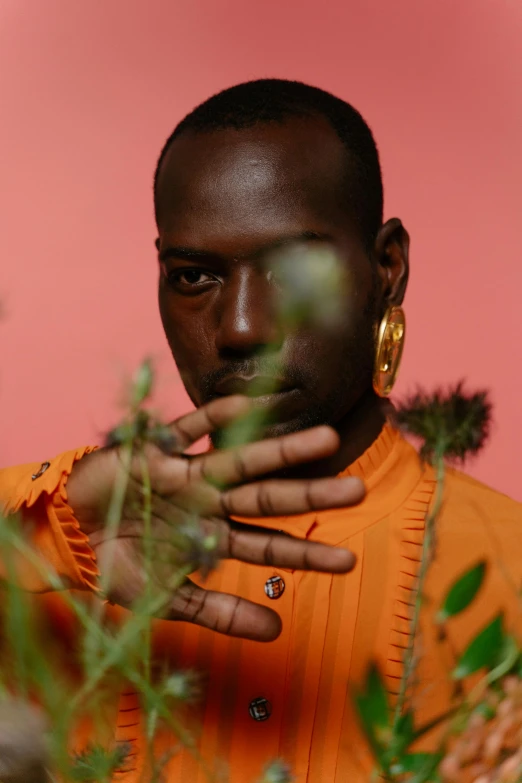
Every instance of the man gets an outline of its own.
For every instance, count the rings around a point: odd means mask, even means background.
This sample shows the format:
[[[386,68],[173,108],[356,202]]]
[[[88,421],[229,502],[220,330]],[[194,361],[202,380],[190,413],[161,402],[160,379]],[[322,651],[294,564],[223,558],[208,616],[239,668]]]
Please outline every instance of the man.
[[[370,130],[355,109],[326,92],[295,82],[263,80],[233,87],[206,101],[179,124],[160,155],[155,181],[160,310],[165,332],[187,391],[198,410],[172,425],[180,451],[209,432],[219,448],[219,432],[248,406],[243,394],[271,413],[262,440],[232,452],[218,448],[195,460],[167,456],[152,446],[146,451],[153,488],[162,497],[203,496],[205,526],[219,533],[224,560],[203,586],[196,575],[173,596],[170,619],[157,624],[155,654],[174,668],[198,668],[209,674],[205,699],[199,709],[202,757],[211,765],[217,758],[227,762],[232,783],[257,780],[266,761],[279,756],[289,763],[298,782],[367,781],[372,759],[360,733],[349,696],[373,660],[381,668],[391,695],[397,692],[410,631],[426,513],[433,499],[435,477],[386,419],[382,398],[392,385],[404,337],[402,305],[408,277],[408,236],[399,219],[383,222],[383,196],[378,155]],[[128,509],[117,541],[107,540],[103,524],[119,458],[117,450],[79,449],[44,464],[4,470],[1,489],[7,511],[19,510],[36,524],[35,544],[74,587],[93,591],[109,557],[113,563],[109,598],[127,607],[142,589],[137,531]],[[428,582],[416,703],[420,718],[431,719],[447,707],[450,688],[447,665],[437,648],[431,617],[447,587],[464,569],[485,557],[490,565],[484,596],[450,629],[452,649],[462,650],[473,633],[501,606],[512,623],[519,609],[506,575],[521,584],[520,505],[455,472],[450,472],[439,526],[437,557]],[[286,281],[278,279],[278,260],[295,249],[293,279],[299,281],[299,259],[334,257],[340,266],[341,313],[332,321],[287,324],[279,311]],[[131,781],[143,768],[143,724],[138,699],[128,685],[121,698],[114,740],[133,743]],[[181,750],[168,766],[168,781],[203,781],[206,775],[190,753]],[[177,740],[166,732],[157,741],[156,754],[170,750]],[[39,575],[25,571],[26,587],[47,590]]]

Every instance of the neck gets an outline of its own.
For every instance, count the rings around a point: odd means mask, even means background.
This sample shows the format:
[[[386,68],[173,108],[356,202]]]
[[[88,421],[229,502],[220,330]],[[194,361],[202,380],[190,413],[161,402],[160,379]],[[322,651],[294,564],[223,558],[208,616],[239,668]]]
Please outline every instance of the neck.
[[[334,426],[340,437],[340,449],[330,457],[321,460],[296,467],[291,474],[297,478],[314,478],[335,476],[360,457],[378,437],[386,421],[386,411],[387,403],[377,396],[372,390],[361,398],[355,406]]]

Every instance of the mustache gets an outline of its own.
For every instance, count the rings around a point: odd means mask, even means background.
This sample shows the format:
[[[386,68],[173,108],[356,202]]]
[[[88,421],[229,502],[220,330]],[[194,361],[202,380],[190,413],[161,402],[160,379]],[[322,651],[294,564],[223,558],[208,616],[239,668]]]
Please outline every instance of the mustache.
[[[242,376],[246,377],[257,376],[262,376],[280,378],[287,384],[296,387],[306,386],[307,377],[298,366],[290,364],[284,364],[274,357],[252,357],[246,359],[230,361],[215,370],[205,374],[201,379],[201,389],[204,402],[209,402],[216,396],[215,388],[218,384],[231,376]]]

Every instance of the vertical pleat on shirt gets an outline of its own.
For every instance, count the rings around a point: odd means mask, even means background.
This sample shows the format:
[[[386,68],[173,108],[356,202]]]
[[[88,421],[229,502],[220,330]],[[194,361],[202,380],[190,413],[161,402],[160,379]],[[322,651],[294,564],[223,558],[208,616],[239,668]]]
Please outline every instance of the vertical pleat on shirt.
[[[352,642],[358,610],[360,590],[360,581],[363,568],[363,536],[359,535],[349,540],[349,547],[356,557],[356,565],[349,578],[342,576],[333,576],[323,662],[319,684],[319,696],[315,717],[311,748],[309,775],[309,780],[334,781],[338,754],[342,720],[346,701],[349,696],[348,687],[352,650]]]
[[[390,561],[390,519],[386,518],[364,530],[363,537],[364,555],[360,580],[359,601],[354,633],[352,640],[352,652],[349,676],[349,691],[346,695],[344,711],[341,723],[339,749],[336,761],[336,781],[338,769],[344,773],[339,779],[344,779],[344,774],[348,771],[355,774],[362,769],[371,770],[371,760],[366,745],[362,740],[358,723],[352,701],[352,691],[361,688],[365,680],[370,662],[374,660],[382,671],[383,664],[387,657],[388,647],[387,638],[383,644],[381,636],[383,624],[391,613],[392,598],[389,594],[389,584],[393,567]]]
[[[281,745],[281,756],[291,764],[297,781],[305,780],[309,761],[307,753],[303,753],[303,749],[310,748],[315,718],[329,610],[331,585],[333,577],[327,574],[306,573],[301,577],[297,593],[295,614],[298,619],[293,629],[290,656],[289,680],[284,699],[283,726],[283,733]]]
[[[230,683],[224,674],[231,651],[231,639],[208,629],[201,629],[198,643],[197,660],[197,669],[212,676],[206,676],[206,690],[204,712],[202,717],[200,750],[203,759],[215,759],[218,763],[214,765],[219,774],[218,779],[226,779],[223,760],[226,758],[219,746],[219,732],[230,725]],[[241,568],[238,562],[230,561],[226,568],[220,567],[216,573],[206,582],[201,583],[204,588],[234,594],[241,594],[240,588]],[[204,768],[193,759],[190,764],[183,764],[183,779],[201,783],[207,783],[208,777]],[[189,655],[185,651],[185,660],[190,661]],[[241,640],[237,640],[240,650]]]
[[[168,766],[168,778],[174,780],[206,781],[205,766],[199,759],[206,757],[202,741],[207,741],[212,745],[214,736],[213,731],[204,732],[205,712],[209,708],[208,689],[209,681],[214,684],[214,677],[207,679],[216,664],[215,651],[219,644],[219,636],[214,632],[196,625],[186,623],[162,621],[155,626],[154,645],[156,658],[162,658],[170,670],[200,672],[203,678],[205,697],[202,702],[188,707],[175,707],[180,712],[177,716],[183,727],[189,742],[194,742],[194,751],[183,747],[183,738],[177,737],[167,727],[160,732],[156,742],[156,756],[162,755],[176,750]],[[237,568],[233,567],[236,563],[230,563],[226,571],[222,566],[214,571],[207,581],[195,576],[191,577],[196,583],[206,589],[236,592],[237,584]],[[210,729],[218,730],[211,721]]]
[[[224,635],[220,635],[215,646],[215,656],[212,679],[209,683],[207,701],[211,705],[216,705],[217,710],[210,708],[205,717],[205,751],[209,758],[229,759],[232,744],[233,724],[231,713],[231,706],[236,704],[238,693],[238,683],[236,675],[240,662],[243,640],[236,638],[230,639]],[[227,579],[227,591],[240,595],[245,595],[248,591],[248,574],[236,560],[228,565],[233,579]],[[206,735],[207,726],[210,734]]]

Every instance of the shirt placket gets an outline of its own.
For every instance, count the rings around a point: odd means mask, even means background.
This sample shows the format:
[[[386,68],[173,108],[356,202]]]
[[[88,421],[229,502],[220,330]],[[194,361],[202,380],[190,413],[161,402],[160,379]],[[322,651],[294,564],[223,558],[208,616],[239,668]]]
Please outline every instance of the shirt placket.
[[[245,772],[259,776],[268,760],[278,758],[286,677],[295,596],[293,571],[263,567],[250,570],[248,598],[277,612],[282,619],[282,631],[277,640],[267,643],[243,641],[239,667],[236,675],[238,684],[234,718],[234,733],[231,751],[231,765],[239,767],[245,763]],[[245,747],[249,747],[248,759],[245,759]]]

